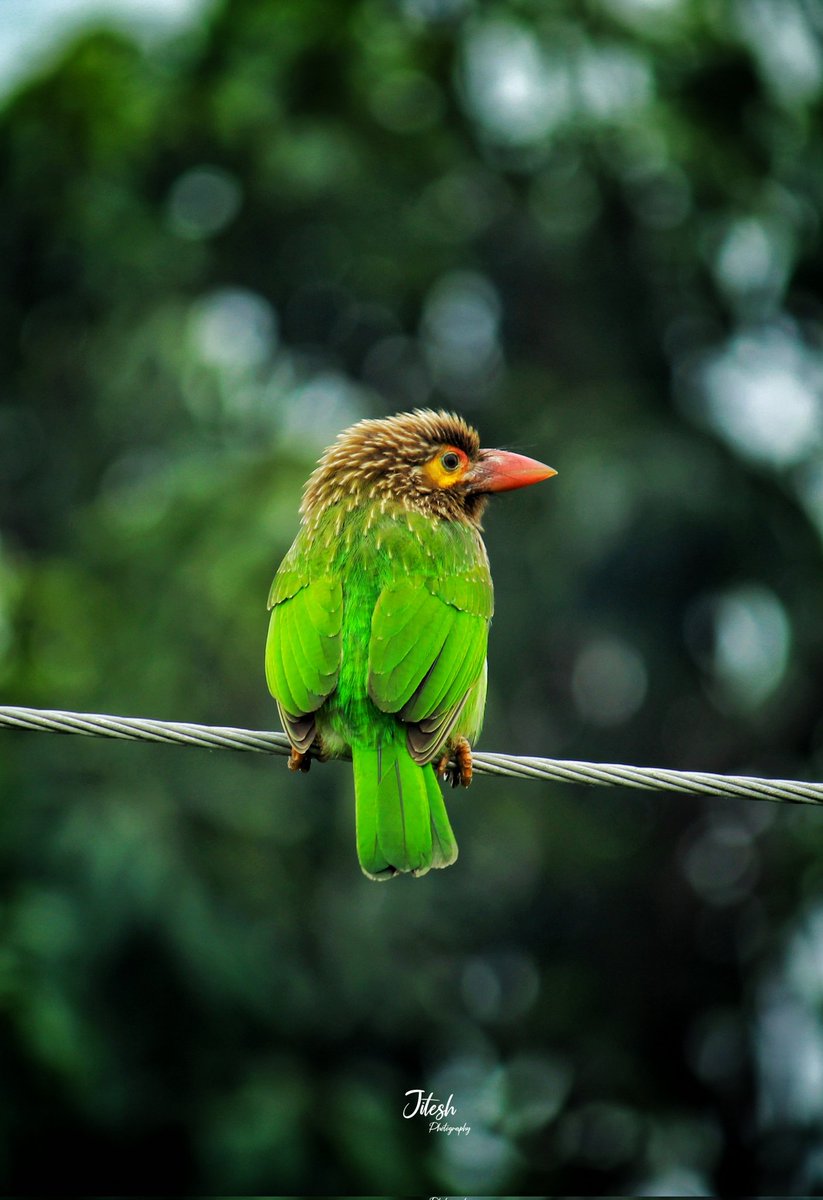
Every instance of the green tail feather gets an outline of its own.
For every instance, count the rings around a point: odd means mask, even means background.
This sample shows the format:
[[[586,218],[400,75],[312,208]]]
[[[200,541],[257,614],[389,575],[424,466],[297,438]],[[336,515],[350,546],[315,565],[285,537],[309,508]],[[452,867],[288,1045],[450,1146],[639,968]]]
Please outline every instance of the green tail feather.
[[[402,735],[377,747],[352,746],[355,786],[357,847],[361,868],[369,878],[383,880],[403,871],[422,876],[432,868],[446,867],[455,861],[458,851],[439,785],[432,766],[419,766],[410,757]]]

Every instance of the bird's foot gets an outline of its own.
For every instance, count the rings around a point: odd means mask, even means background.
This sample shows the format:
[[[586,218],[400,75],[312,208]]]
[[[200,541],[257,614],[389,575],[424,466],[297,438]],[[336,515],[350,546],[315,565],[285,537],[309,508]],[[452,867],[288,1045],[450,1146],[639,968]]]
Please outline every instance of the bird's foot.
[[[436,765],[436,774],[450,780],[453,788],[459,786],[468,787],[472,780],[473,773],[471,748],[467,738],[461,737],[455,742],[451,754],[447,750]],[[453,756],[454,762],[452,766],[451,760]]]
[[[307,773],[310,769],[312,761],[324,762],[328,761],[329,756],[326,752],[319,737],[315,737],[308,750],[302,752],[292,747],[288,762],[288,770],[295,772]]]
[[[292,747],[288,762],[288,767],[289,771],[307,773],[310,769],[312,758],[312,751],[300,752],[296,748]]]

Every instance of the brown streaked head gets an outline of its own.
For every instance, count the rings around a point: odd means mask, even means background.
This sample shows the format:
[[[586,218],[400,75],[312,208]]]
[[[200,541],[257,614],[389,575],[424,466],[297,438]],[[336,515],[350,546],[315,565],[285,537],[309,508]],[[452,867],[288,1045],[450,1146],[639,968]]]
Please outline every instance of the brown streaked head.
[[[333,505],[354,506],[371,501],[388,504],[395,503],[433,517],[479,523],[489,493],[527,486],[557,473],[538,461],[505,451],[481,449],[478,432],[457,415],[441,411],[417,410],[388,418],[363,420],[342,432],[321,459],[306,486],[301,511],[307,519]]]

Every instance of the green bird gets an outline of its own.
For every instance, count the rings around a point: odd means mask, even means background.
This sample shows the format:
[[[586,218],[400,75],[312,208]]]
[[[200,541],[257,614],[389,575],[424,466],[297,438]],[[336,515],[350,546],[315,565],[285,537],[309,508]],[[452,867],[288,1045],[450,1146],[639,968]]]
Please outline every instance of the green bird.
[[[437,777],[451,772],[453,785],[471,782],[471,742],[479,735],[485,706],[487,638],[493,610],[493,588],[480,523],[489,494],[530,485],[556,474],[551,467],[514,453],[480,448],[478,433],[454,413],[418,410],[379,420],[364,420],[344,431],[322,457],[305,487],[299,533],[275,575],[269,598],[271,616],[265,655],[266,679],[292,747],[289,769],[307,771],[312,760],[351,756],[354,772],[357,850],[361,869],[373,881],[405,873],[417,876],[454,863],[458,852]]]

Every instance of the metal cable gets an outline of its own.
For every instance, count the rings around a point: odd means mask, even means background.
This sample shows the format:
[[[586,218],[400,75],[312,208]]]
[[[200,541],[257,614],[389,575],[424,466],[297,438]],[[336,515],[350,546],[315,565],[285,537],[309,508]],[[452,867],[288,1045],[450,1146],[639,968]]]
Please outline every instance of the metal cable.
[[[627,786],[652,791],[673,791],[691,794],[823,804],[823,783],[761,778],[546,758],[520,757],[478,751],[473,753],[473,766],[476,773],[601,786]],[[6,706],[0,706],[0,726],[44,732],[98,736],[201,747],[289,755],[291,745],[282,733],[139,718]]]

